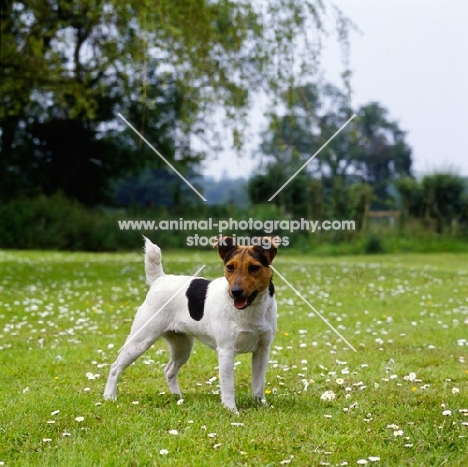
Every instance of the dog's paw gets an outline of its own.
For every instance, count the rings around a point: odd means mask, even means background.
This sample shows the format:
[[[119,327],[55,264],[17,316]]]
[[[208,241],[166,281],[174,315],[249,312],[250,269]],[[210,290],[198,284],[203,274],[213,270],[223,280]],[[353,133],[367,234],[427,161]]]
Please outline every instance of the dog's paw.
[[[237,408],[235,407],[233,408],[228,408],[229,411],[233,414],[239,416],[239,412]]]
[[[231,412],[236,415],[239,415],[239,412],[235,404],[230,404],[224,403],[223,405]]]
[[[104,396],[104,400],[110,400],[115,401],[117,400],[117,396],[116,393],[104,393],[103,398]]]
[[[254,396],[256,402],[260,405],[267,407],[268,405],[267,401],[266,401],[265,397],[262,397]]]

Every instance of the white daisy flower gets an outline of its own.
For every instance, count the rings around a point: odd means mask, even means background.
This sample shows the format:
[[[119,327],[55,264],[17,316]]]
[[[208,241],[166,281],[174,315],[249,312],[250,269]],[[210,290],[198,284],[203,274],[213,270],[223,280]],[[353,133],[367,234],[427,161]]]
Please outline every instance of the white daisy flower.
[[[329,390],[330,391],[325,391],[321,396],[321,400],[327,401],[331,401],[335,399],[336,398],[336,394],[333,391]]]

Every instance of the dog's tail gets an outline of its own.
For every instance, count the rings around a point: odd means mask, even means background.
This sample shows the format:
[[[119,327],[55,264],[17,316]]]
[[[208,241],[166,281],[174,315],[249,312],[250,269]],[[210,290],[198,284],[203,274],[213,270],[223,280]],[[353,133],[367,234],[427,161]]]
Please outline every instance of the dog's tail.
[[[161,260],[162,258],[161,251],[159,247],[151,242],[148,238],[144,237],[145,239],[145,271],[147,283],[151,286],[154,281],[160,277],[165,275],[163,269]]]

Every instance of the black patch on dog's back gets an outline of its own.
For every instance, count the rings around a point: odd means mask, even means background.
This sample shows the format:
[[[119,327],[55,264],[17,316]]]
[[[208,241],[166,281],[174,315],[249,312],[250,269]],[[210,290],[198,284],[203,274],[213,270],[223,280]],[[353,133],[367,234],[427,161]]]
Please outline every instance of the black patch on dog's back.
[[[186,292],[186,295],[188,299],[188,307],[191,318],[199,322],[202,318],[204,313],[204,308],[208,285],[209,285],[211,281],[205,279],[197,278],[192,280]]]
[[[268,288],[269,294],[272,298],[275,292],[275,288],[273,283],[270,279],[270,282]]]

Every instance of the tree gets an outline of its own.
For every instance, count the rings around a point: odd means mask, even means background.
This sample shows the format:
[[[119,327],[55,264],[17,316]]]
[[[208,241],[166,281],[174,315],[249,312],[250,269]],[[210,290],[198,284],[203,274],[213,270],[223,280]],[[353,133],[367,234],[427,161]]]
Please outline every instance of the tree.
[[[423,192],[421,187],[417,180],[413,177],[407,176],[396,179],[395,186],[399,196],[400,220],[400,227],[404,229],[408,220],[411,216],[419,218],[423,217],[424,204],[423,201]]]
[[[320,0],[273,0],[255,5],[248,1],[161,0],[155,5],[148,5],[146,1],[84,0],[46,0],[42,2],[5,0],[2,4],[1,30],[2,40],[0,98],[0,198],[6,199],[23,192],[61,189],[90,205],[102,200],[112,179],[145,166],[145,159],[129,157],[127,151],[136,139],[115,116],[118,112],[135,117],[135,125],[145,134],[151,131],[151,115],[159,108],[158,117],[169,123],[158,132],[159,138],[167,141],[167,157],[177,162],[180,169],[197,164],[204,155],[193,151],[192,138],[209,140],[207,135],[215,108],[221,107],[233,133],[235,146],[241,147],[251,92],[263,88],[271,95],[278,95],[288,84],[312,71],[321,47],[306,47],[301,55],[294,53],[299,43],[306,44],[323,35],[326,29],[325,10]],[[337,9],[333,9],[342,44],[346,44],[350,24]],[[77,188],[69,190],[70,172],[79,180],[91,176],[88,185],[93,185],[93,195]],[[76,146],[72,151],[54,141],[54,128],[60,128]]]
[[[466,219],[466,215],[468,203],[467,186],[466,182],[462,177],[449,173],[435,173],[425,176],[420,180],[409,177],[404,177],[396,180],[395,184],[400,197],[400,208],[403,228],[406,221],[409,217],[420,219],[426,228],[431,227],[431,221],[435,218],[435,228],[437,233],[441,233],[454,222]]]
[[[459,218],[463,213],[463,206],[466,202],[465,193],[465,183],[463,179],[457,175],[446,173],[437,173],[425,176],[422,180],[423,196],[425,211],[425,219],[436,218],[436,230],[439,234],[443,233],[445,227],[449,226],[451,222]]]
[[[181,180],[179,176],[165,169],[146,169],[138,174],[125,179],[117,183],[115,196],[119,205],[126,206],[130,205],[151,207],[154,206],[162,206],[175,208],[182,205],[185,206],[193,204],[191,197],[191,189]],[[192,178],[191,182],[197,186],[196,182]]]
[[[385,207],[392,199],[391,187],[394,177],[410,175],[411,161],[411,151],[405,140],[405,133],[401,131],[396,123],[388,120],[387,111],[376,102],[357,109],[357,116],[321,150],[315,159],[308,164],[301,174],[306,177],[320,179],[323,192],[324,207],[328,206],[328,213],[338,218],[345,218],[350,216],[350,186],[359,181],[371,186],[372,198],[367,189],[363,191],[366,201],[372,199],[374,207]],[[333,86],[327,85],[322,88],[312,84],[301,87],[296,87],[283,95],[287,110],[285,115],[279,116],[271,113],[268,129],[264,132],[260,152],[268,157],[259,175],[254,179],[257,186],[275,181],[276,185],[270,190],[272,194],[291,176],[346,123],[354,112],[345,93]],[[295,185],[291,182],[278,196],[277,203],[290,210],[285,200],[291,195]],[[306,205],[315,202],[307,199],[307,183],[302,182],[304,197],[302,212],[307,212]],[[266,177],[269,182],[261,182],[260,177]],[[313,196],[317,196],[316,189]]]
[[[397,123],[388,120],[388,111],[379,104],[374,102],[359,108],[356,126],[357,145],[354,154],[356,173],[361,179],[372,186],[378,201],[375,207],[386,208],[392,201],[392,195],[389,188],[395,178],[411,175],[411,150],[405,141],[405,132],[398,127]]]

